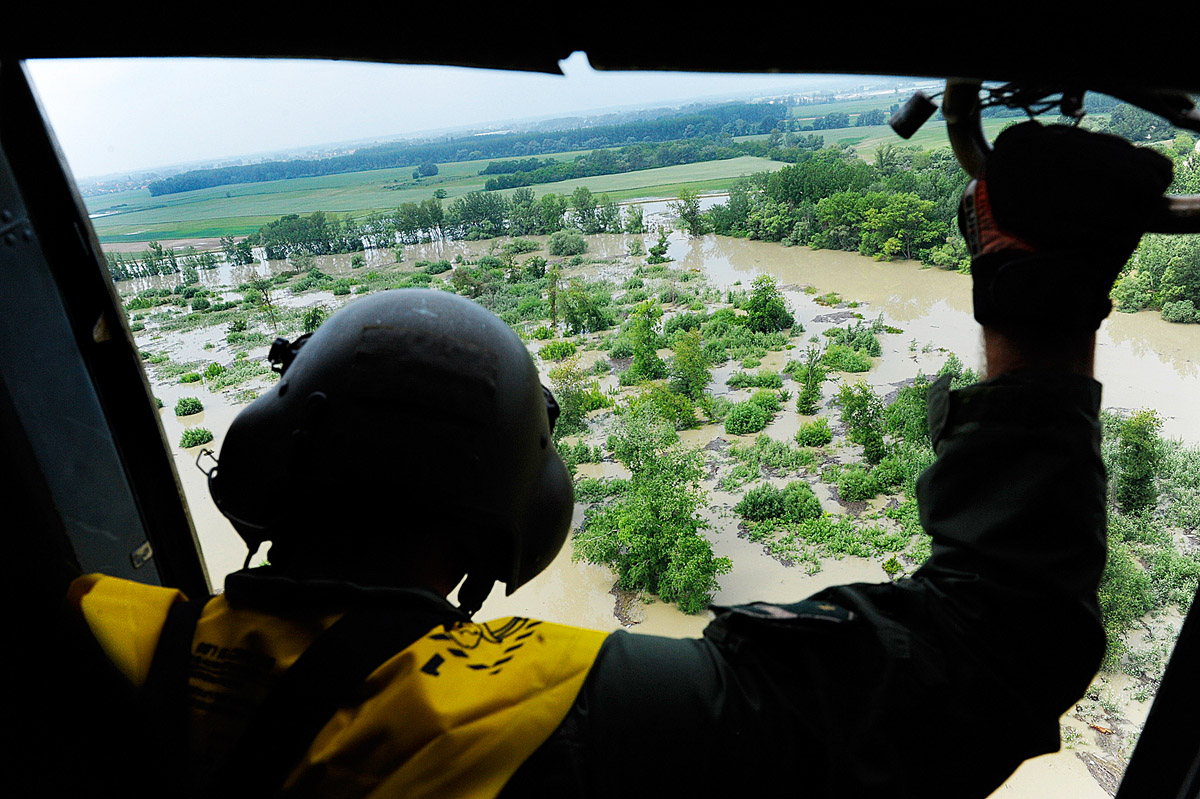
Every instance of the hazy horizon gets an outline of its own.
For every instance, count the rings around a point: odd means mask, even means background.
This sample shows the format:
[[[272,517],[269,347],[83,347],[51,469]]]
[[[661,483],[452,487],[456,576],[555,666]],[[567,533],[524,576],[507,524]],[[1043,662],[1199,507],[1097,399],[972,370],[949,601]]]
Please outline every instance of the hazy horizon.
[[[804,92],[870,82],[886,76],[605,72],[593,70],[582,52],[561,61],[562,75],[436,66],[270,59],[104,59],[28,61],[33,83],[76,179],[91,180],[205,162],[231,160],[367,140],[395,139],[470,127],[479,128],[565,116],[602,113],[730,98]]]

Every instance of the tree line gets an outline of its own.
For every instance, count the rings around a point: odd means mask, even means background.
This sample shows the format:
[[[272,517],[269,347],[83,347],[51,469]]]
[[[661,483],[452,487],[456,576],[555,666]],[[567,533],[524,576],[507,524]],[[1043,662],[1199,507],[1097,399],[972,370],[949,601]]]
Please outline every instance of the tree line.
[[[833,147],[803,153],[797,162],[771,173],[760,173],[739,179],[730,189],[728,201],[702,214],[680,215],[685,229],[694,234],[706,232],[820,248],[856,251],[882,259],[909,258],[944,267],[961,267],[968,254],[957,230],[956,209],[966,178],[949,148],[927,151],[915,146],[883,145],[876,152],[873,164],[863,160],[851,148]]]
[[[682,228],[695,235],[706,232],[829,249],[856,251],[882,260],[911,259],[928,265],[969,271],[970,260],[957,226],[957,205],[967,179],[949,148],[927,151],[919,147],[886,144],[876,149],[872,163],[863,160],[850,148],[833,147],[804,153],[798,162],[772,173],[759,173],[738,180],[730,190],[728,201],[700,214],[694,193],[683,192],[675,206]],[[1146,235],[1112,290],[1114,303],[1120,311],[1159,310],[1168,322],[1200,322],[1200,236]],[[1175,180],[1169,192],[1179,194],[1200,194],[1200,155],[1195,151],[1196,141],[1190,134],[1176,132],[1174,138],[1155,147],[1175,161]],[[1117,124],[1105,126],[1108,131],[1125,136],[1126,117],[1113,116]]]
[[[517,158],[546,153],[622,146],[638,142],[658,142],[727,134],[741,122],[743,127],[752,127],[755,133],[766,133],[778,126],[786,111],[785,107],[764,103],[734,103],[673,113],[654,119],[546,132],[515,133],[484,137],[462,137],[433,142],[396,142],[360,148],[352,153],[320,159],[296,159],[189,171],[151,182],[148,187],[152,197],[223,185],[318,176],[370,170],[492,158]]]
[[[491,191],[602,175],[617,174],[645,169],[700,162],[730,159],[751,153],[759,148],[738,144],[727,138],[706,136],[679,141],[634,144],[617,149],[596,150],[568,161],[545,160],[540,162],[536,158],[523,161],[493,162],[479,174],[492,176],[485,182],[485,190]]]

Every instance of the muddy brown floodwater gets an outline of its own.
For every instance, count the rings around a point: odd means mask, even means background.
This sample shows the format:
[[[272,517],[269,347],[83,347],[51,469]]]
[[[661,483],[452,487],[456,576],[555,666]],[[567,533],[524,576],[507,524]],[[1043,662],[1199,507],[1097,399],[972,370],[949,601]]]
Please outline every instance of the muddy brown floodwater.
[[[774,275],[806,332],[797,344],[844,320],[851,309],[870,320],[882,314],[885,322],[904,331],[880,336],[883,352],[871,372],[842,378],[866,381],[883,394],[920,371],[934,373],[952,352],[976,372],[983,369],[979,331],[971,316],[970,281],[966,276],[908,263],[880,263],[853,253],[786,248],[776,244],[710,236],[691,237],[672,233],[670,253],[677,267],[698,271],[720,289],[747,288],[759,273]],[[1114,315],[1100,328],[1096,375],[1104,385],[1104,406],[1119,409],[1155,407],[1164,419],[1164,434],[1200,444],[1200,416],[1191,410],[1200,388],[1200,325],[1172,325],[1147,312]],[[605,567],[572,562],[569,543],[545,572],[510,598],[497,589],[479,612],[482,619],[517,613],[591,628],[677,636],[699,636],[710,614],[690,616],[658,601],[646,603],[614,590],[614,574]],[[725,604],[762,600],[792,601],[835,584],[888,579],[877,561],[852,557],[823,560],[821,571],[809,575],[802,566],[786,566],[765,554],[763,547],[738,536],[732,508],[738,497],[722,491],[709,479],[709,504],[703,513],[715,552],[734,561],[732,572],[722,577],[716,603]],[[217,394],[192,386],[155,382],[155,393],[164,401],[163,424],[190,507],[214,587],[242,564],[246,549],[209,500],[203,476],[194,465],[199,448],[181,450],[177,443],[184,427],[205,426],[215,432],[217,449],[239,407]],[[1042,796],[1105,797],[1084,759],[1104,753],[1084,724],[1078,753],[1065,751],[1029,762],[995,795],[1007,797]],[[234,355],[220,328],[155,339],[138,337],[140,346],[172,352],[172,360],[230,361]],[[580,268],[579,274],[620,279],[629,273],[625,236],[592,236],[591,253],[617,262]],[[489,244],[456,242],[408,248],[405,259],[475,257],[486,252]],[[749,443],[754,437],[727,436],[718,425],[682,433],[686,445],[704,447],[718,438]],[[783,412],[764,432],[776,439],[790,440],[801,419],[795,412]],[[201,396],[207,410],[201,415],[178,420],[170,410],[180,396]],[[729,390],[723,382],[737,366],[715,368],[712,390],[738,400],[750,392]],[[860,304],[854,309],[819,306],[813,297],[832,292]],[[620,476],[619,464],[581,464],[580,476]],[[350,274],[347,256],[318,259],[319,268],[331,274]],[[588,444],[601,443],[611,419],[597,412]],[[335,297],[309,294],[287,301],[336,307]],[[761,366],[777,370],[785,365],[788,353],[770,353]],[[828,511],[841,512],[822,483],[813,486]],[[391,254],[369,253],[369,265],[381,264]],[[285,268],[273,263],[253,268],[265,272]],[[615,385],[615,376],[601,379],[602,389]],[[1146,707],[1138,704],[1125,712],[1132,717]],[[987,732],[979,731],[981,748],[987,746]],[[204,277],[207,282],[225,279],[223,274]],[[266,348],[258,348],[250,357],[264,357]],[[1079,727],[1079,722],[1064,717],[1064,725]],[[575,525],[582,520],[582,507],[577,507]],[[228,278],[245,279],[243,271]]]

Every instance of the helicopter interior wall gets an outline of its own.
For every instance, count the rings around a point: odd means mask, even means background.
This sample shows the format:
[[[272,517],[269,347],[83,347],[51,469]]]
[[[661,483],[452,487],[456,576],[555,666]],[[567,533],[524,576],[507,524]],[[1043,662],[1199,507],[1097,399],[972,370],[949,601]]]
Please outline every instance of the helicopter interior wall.
[[[71,211],[73,190],[60,161],[54,161],[52,135],[29,117],[29,103],[12,80],[20,59],[34,57],[213,55],[217,56],[338,58],[558,72],[558,61],[581,49],[600,70],[648,69],[699,72],[818,72],[931,76],[964,75],[993,79],[1052,75],[1067,80],[1200,91],[1200,75],[1187,46],[1166,46],[1162,24],[1139,18],[1077,20],[1047,38],[1045,18],[1036,25],[1017,13],[981,29],[957,15],[919,21],[908,9],[867,20],[826,19],[833,12],[806,13],[804,27],[791,28],[802,45],[791,46],[783,34],[750,33],[738,44],[738,32],[723,28],[720,41],[696,46],[694,37],[660,36],[642,19],[643,36],[628,31],[553,37],[546,43],[504,41],[505,26],[492,26],[491,42],[480,32],[451,40],[401,36],[391,25],[355,26],[352,34],[283,30],[269,16],[279,11],[242,11],[235,18],[239,29],[258,30],[256,36],[166,33],[153,23],[96,24],[81,11],[74,23],[93,32],[89,38],[65,37],[51,7],[38,11],[21,31],[12,25],[0,41],[2,92],[0,99],[0,147],[5,154],[21,153],[16,180],[22,190],[42,192],[43,206],[29,209],[42,243],[66,237],[85,259],[88,279],[72,287],[73,296],[7,317],[6,326],[41,325],[5,334],[0,375],[0,441],[4,454],[0,475],[6,498],[30,513],[23,530],[10,530],[10,562],[33,569],[15,587],[33,586],[25,599],[38,605],[76,564],[64,508],[52,484],[77,478],[68,461],[47,461],[38,455],[37,431],[28,424],[12,395],[14,380],[8,366],[17,357],[48,358],[51,342],[78,342],[87,313],[98,307],[114,308],[96,245],[86,240],[79,246],[80,205]],[[146,526],[171,530],[180,548],[192,546],[182,498],[161,481],[151,490],[142,471],[130,476],[127,453],[148,453],[146,471],[164,465],[151,440],[162,431],[140,410],[121,409],[145,392],[144,383],[135,379],[128,350],[107,359],[55,357],[51,366],[77,387],[63,399],[77,409],[88,407],[105,433],[96,437],[89,468],[118,475],[133,488],[95,489],[95,501],[108,502],[128,490],[125,513],[136,538]],[[62,289],[54,271],[63,269],[64,254],[40,249],[43,266],[23,259],[21,268],[39,268]],[[152,581],[196,584],[195,566],[168,567]],[[805,35],[807,30],[836,23],[855,38],[852,48],[837,37]],[[170,544],[162,546],[156,563],[168,565]],[[1031,55],[1022,43],[1036,39],[1037,54]],[[103,388],[92,400],[85,397],[99,381]],[[127,329],[120,330],[115,340],[132,342]],[[168,458],[163,475],[174,475]]]

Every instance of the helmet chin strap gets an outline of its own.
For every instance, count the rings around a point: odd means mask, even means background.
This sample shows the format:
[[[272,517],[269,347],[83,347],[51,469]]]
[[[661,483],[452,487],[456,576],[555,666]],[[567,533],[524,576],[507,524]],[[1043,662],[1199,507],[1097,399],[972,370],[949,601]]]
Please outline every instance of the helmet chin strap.
[[[490,593],[495,583],[494,578],[482,577],[475,574],[468,574],[458,591],[459,609],[469,617],[478,611]]]

